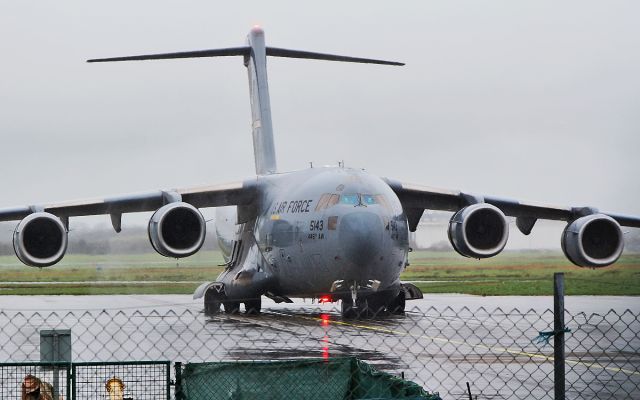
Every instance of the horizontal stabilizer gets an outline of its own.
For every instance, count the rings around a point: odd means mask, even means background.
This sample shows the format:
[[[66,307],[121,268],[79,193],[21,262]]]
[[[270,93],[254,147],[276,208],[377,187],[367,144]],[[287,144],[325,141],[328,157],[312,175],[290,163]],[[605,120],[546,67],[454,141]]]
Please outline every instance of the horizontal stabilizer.
[[[320,53],[296,50],[283,49],[281,48],[267,47],[266,52],[267,56],[294,58],[311,59],[333,61],[376,64],[400,66],[404,66],[404,63],[390,61],[344,56]]]
[[[171,59],[188,58],[213,57],[232,56],[242,56],[249,55],[250,51],[250,46],[242,46],[244,47],[239,47],[219,49],[213,49],[181,52],[154,54],[108,58],[94,59],[86,60],[90,63],[97,62],[133,61],[148,60]]]
[[[219,49],[214,49],[180,52],[153,54],[119,57],[92,59],[86,61],[90,63],[101,62],[133,61],[190,58],[237,56],[249,56],[252,48],[248,46]],[[344,56],[304,51],[270,47],[266,47],[266,56],[293,58],[346,62],[378,64],[384,65],[403,66],[404,63],[389,61],[364,58]]]

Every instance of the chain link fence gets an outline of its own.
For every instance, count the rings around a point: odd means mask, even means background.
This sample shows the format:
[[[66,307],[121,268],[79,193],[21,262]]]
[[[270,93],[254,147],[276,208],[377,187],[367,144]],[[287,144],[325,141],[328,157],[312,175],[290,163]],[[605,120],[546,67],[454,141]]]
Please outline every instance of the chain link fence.
[[[175,368],[140,368],[135,362],[179,362],[185,365],[197,363],[318,359],[328,361],[343,357],[356,357],[379,371],[414,382],[430,393],[436,392],[446,399],[498,399],[554,399],[554,316],[552,311],[474,308],[414,309],[401,316],[384,315],[369,319],[342,319],[338,310],[324,306],[317,308],[301,306],[296,308],[269,307],[259,316],[221,314],[211,317],[193,310],[134,310],[67,312],[18,312],[0,311],[0,393],[2,399],[21,399],[21,384],[26,375],[34,375],[51,384],[54,379],[52,365],[41,365],[41,331],[71,331],[70,367],[59,368],[57,381],[59,398],[70,399],[68,383],[86,387],[77,399],[106,399],[108,380],[115,377],[121,380],[126,388],[118,399],[175,398],[175,387],[167,393],[168,382],[176,382]],[[569,332],[565,333],[566,399],[640,399],[640,315],[627,311],[620,313],[612,310],[604,314],[565,313],[565,324]],[[239,374],[237,380],[249,379]],[[290,385],[296,385],[299,380],[292,380]]]
[[[41,393],[45,396],[67,399],[71,388],[71,368],[69,364],[49,363],[2,363],[0,366],[0,395],[2,399],[15,399],[30,400],[29,394],[37,393]],[[34,396],[30,397],[38,399]]]

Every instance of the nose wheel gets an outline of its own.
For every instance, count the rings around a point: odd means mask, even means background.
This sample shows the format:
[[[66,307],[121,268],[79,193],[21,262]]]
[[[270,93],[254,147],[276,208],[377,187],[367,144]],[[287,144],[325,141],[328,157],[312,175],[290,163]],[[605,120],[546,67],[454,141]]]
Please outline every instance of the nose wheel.
[[[376,316],[385,309],[384,305],[379,306],[373,305],[374,303],[373,299],[369,298],[358,298],[354,306],[352,299],[342,299],[341,309],[342,317],[348,319],[359,318],[368,318]]]
[[[342,317],[350,319],[354,318],[365,317],[371,314],[369,304],[369,297],[358,296],[357,289],[358,291],[358,286],[357,282],[353,282],[353,283],[350,287],[350,297],[342,299],[341,308]]]
[[[342,300],[341,305],[341,313],[343,318],[348,319],[352,319],[357,317],[358,315],[358,310],[354,305],[351,298],[346,298]]]
[[[341,306],[341,311],[343,318],[367,318],[379,316],[386,313],[394,315],[403,315],[405,310],[405,292],[401,288],[397,295],[393,295],[390,291],[383,291],[365,296],[357,296],[357,290],[355,285],[351,287],[351,296],[342,299]]]

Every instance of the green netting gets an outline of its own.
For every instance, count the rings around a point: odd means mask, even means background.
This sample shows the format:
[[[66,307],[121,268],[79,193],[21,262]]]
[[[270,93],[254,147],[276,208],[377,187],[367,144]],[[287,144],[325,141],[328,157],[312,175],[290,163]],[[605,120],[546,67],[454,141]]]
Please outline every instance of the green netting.
[[[182,393],[185,400],[249,400],[316,399],[320,400],[393,399],[440,400],[438,394],[430,394],[417,384],[383,372],[377,371],[371,366],[355,358],[335,358],[331,359],[312,359],[285,361],[255,362],[227,362],[186,364],[182,377]]]

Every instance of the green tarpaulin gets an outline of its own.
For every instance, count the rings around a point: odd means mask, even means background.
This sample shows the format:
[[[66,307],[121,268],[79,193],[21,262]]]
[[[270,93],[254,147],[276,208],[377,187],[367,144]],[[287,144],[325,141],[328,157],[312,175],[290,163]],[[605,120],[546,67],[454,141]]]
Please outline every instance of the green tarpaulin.
[[[332,359],[316,359],[285,361],[226,362],[186,364],[182,374],[182,394],[184,400],[280,400],[284,399],[293,400],[301,399],[312,400],[398,399],[441,400],[438,395],[428,393],[417,384],[383,372],[379,372],[369,365],[355,358],[336,358]]]

